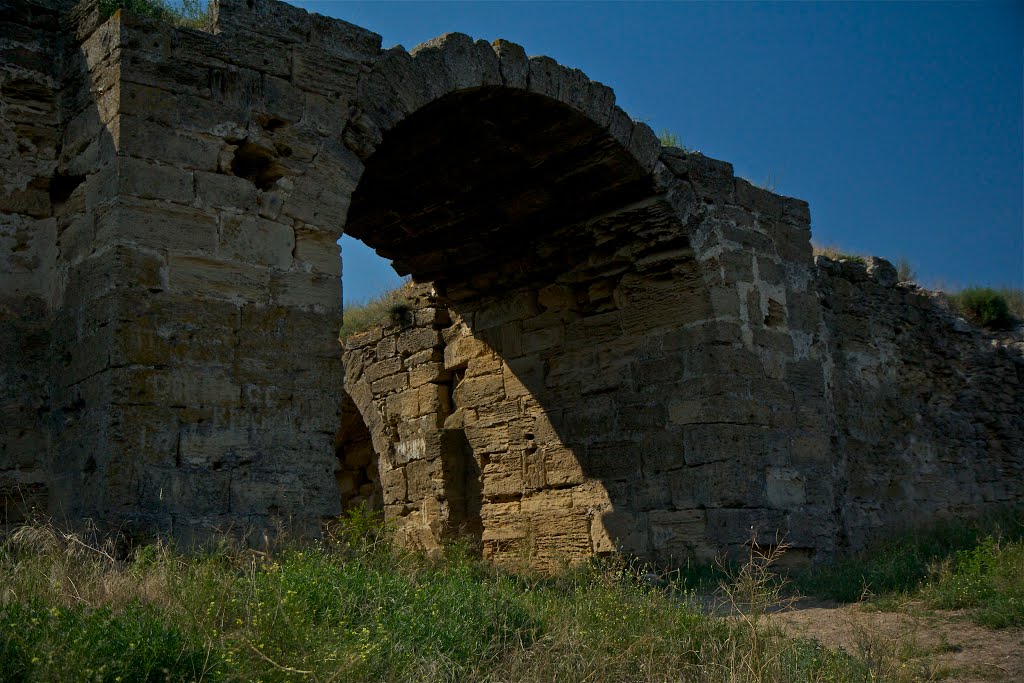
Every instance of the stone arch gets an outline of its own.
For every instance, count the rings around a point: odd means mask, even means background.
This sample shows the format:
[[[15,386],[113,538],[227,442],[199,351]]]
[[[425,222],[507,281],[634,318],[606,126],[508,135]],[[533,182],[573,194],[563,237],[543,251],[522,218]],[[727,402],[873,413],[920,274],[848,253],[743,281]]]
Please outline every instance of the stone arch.
[[[429,546],[454,527],[478,527],[486,551],[497,557],[525,544],[543,564],[621,549],[669,561],[747,543],[749,526],[796,529],[803,546],[827,549],[833,505],[821,445],[828,418],[816,336],[822,318],[813,293],[806,204],[771,194],[734,177],[729,164],[660,146],[652,131],[617,108],[611,89],[503,40],[490,44],[452,33],[412,50],[382,50],[376,34],[269,0],[219,0],[213,33],[179,30],[124,13],[85,27],[96,57],[111,55],[117,87],[100,108],[119,145],[108,151],[111,196],[97,215],[89,274],[121,288],[78,287],[84,300],[66,302],[67,330],[74,335],[86,313],[114,320],[103,332],[115,354],[83,355],[89,344],[73,337],[62,355],[102,396],[95,434],[108,476],[103,500],[81,514],[197,532],[238,522],[257,527],[283,515],[303,534],[341,511],[332,441],[339,424],[342,368],[335,335],[341,316],[337,237],[345,230],[394,258],[400,270],[434,283],[436,303],[426,302],[408,327],[377,331],[345,349],[346,386],[379,454],[384,505],[411,542]],[[398,191],[411,180],[422,183],[416,201],[436,199],[423,214]],[[452,178],[433,177],[445,153],[456,155]],[[408,495],[391,501],[389,479]],[[421,177],[402,174],[406,155]],[[474,159],[473,139],[491,146]],[[69,430],[61,443],[88,443]],[[513,178],[494,172],[519,163]]]
[[[675,157],[677,172],[660,159],[661,147],[648,126],[634,122],[615,105],[611,90],[546,58],[527,59],[521,48],[501,40],[492,45],[451,33],[411,51],[388,50],[372,70],[343,139],[363,162],[344,229],[393,261],[398,272],[432,285],[435,300],[409,329],[384,330],[351,343],[345,357],[347,386],[376,406],[387,511],[414,542],[431,548],[450,529],[473,528],[489,557],[518,556],[526,548],[540,565],[618,549],[677,558],[705,548],[706,517],[695,500],[675,505],[668,494],[668,472],[684,467],[681,428],[662,436],[669,414],[647,386],[659,359],[684,363],[679,349],[714,335],[724,297],[713,299],[693,240],[707,213]],[[674,545],[649,537],[651,512],[667,526]],[[715,241],[704,234],[699,245],[709,250]]]
[[[807,471],[819,468],[827,408],[812,401],[799,420],[791,419],[787,367],[802,354],[787,341],[793,331],[810,336],[819,322],[811,315],[791,326],[792,309],[805,305],[810,263],[805,203],[778,197],[734,177],[728,164],[661,146],[651,130],[616,107],[612,90],[544,57],[528,58],[520,47],[502,40],[491,44],[449,33],[407,52],[400,48],[384,51],[367,66],[341,132],[342,148],[322,143],[315,173],[296,178],[294,196],[324,196],[324,177],[341,177],[344,230],[393,260],[397,271],[432,285],[447,319],[381,333],[372,349],[361,340],[345,354],[347,385],[374,406],[367,424],[380,448],[385,509],[411,544],[432,547],[452,529],[473,528],[489,557],[530,553],[538,565],[621,549],[671,563],[749,544],[751,527],[765,543],[780,529],[804,528],[797,543],[808,556],[829,546],[829,531],[802,520],[832,515],[829,480],[807,484]],[[812,453],[810,466],[793,467],[795,438]]]
[[[489,557],[525,548],[540,566],[619,549],[668,563],[769,542],[785,532],[792,559],[829,558],[840,543],[852,548],[914,516],[981,510],[1021,497],[1020,416],[974,390],[978,383],[1020,387],[1017,356],[904,284],[880,258],[865,264],[811,259],[809,206],[736,178],[730,165],[693,152],[660,148],[651,131],[617,108],[609,88],[504,41],[489,44],[452,33],[412,50],[381,50],[380,35],[273,0],[213,0],[211,32],[180,29],[121,10],[108,17],[90,0],[62,16],[53,2],[31,0],[11,18],[24,54],[55,55],[16,73],[0,100],[33,120],[7,117],[1,136],[19,178],[0,200],[8,230],[0,250],[3,302],[21,322],[0,329],[4,376],[15,379],[0,411],[17,418],[0,437],[0,496],[80,523],[89,518],[127,532],[169,530],[182,544],[218,529],[269,530],[286,521],[293,533],[313,535],[341,511],[332,441],[339,426],[343,372],[335,333],[341,317],[337,238],[344,228],[394,255],[400,268],[435,283],[407,324],[351,338],[344,351],[345,384],[377,450],[385,509],[409,543],[430,546],[453,529],[476,530]],[[522,167],[509,193],[487,161]],[[476,156],[444,123],[492,146]],[[934,484],[937,462],[958,484],[956,494]],[[447,148],[461,174],[447,179],[438,159]],[[910,400],[945,393],[959,395],[955,406]],[[955,372],[928,375],[957,357]],[[405,156],[422,178],[402,172]],[[992,427],[981,440],[970,424]],[[550,155],[530,150],[547,140]]]

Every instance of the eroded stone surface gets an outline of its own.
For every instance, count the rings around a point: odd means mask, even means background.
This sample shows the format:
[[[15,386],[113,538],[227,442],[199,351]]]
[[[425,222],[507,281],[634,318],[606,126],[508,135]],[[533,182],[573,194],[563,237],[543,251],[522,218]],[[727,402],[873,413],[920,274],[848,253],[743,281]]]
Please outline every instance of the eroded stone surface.
[[[307,535],[352,504],[381,507],[406,544],[434,549],[453,533],[469,533],[494,560],[527,557],[540,568],[620,550],[670,564],[785,538],[799,562],[828,558],[898,525],[1020,501],[1024,486],[1022,365],[1019,345],[992,339],[951,316],[932,295],[900,282],[884,259],[862,264],[811,259],[809,206],[736,179],[730,164],[666,147],[616,106],[610,88],[515,45],[448,34],[411,50],[381,50],[379,35],[270,0],[220,0],[211,32],[177,29],[122,12],[101,18],[94,4],[32,0],[0,15],[0,147],[5,155],[0,196],[0,335],[3,425],[0,460],[4,523],[17,523],[32,508],[78,523],[88,518],[122,529],[171,532],[185,541],[220,530],[256,537],[281,525]],[[340,358],[341,267],[336,240],[344,231],[363,240],[419,283],[392,323],[348,338]]]

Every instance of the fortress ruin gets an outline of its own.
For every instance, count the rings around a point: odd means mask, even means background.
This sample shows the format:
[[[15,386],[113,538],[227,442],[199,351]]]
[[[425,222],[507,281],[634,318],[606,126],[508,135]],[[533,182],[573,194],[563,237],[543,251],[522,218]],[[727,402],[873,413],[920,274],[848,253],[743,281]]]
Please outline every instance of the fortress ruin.
[[[448,34],[408,51],[382,48],[377,34],[272,0],[214,0],[210,31],[178,28],[121,11],[107,17],[91,1],[17,0],[0,4],[0,417],[0,523],[17,524],[33,509],[63,520],[198,540],[215,531],[287,528],[306,536],[359,501],[381,507],[405,544],[434,549],[451,534],[470,534],[488,558],[527,557],[538,567],[619,551],[670,564],[785,538],[793,561],[824,561],[893,528],[1020,502],[1024,493],[1024,364],[1020,346],[970,327],[880,259],[836,261],[811,256],[809,206],[735,178],[731,164],[661,145],[651,130],[616,107],[613,90],[545,57],[528,57],[521,46]],[[343,232],[360,239],[418,282],[394,321],[338,343],[342,297],[337,240]]]

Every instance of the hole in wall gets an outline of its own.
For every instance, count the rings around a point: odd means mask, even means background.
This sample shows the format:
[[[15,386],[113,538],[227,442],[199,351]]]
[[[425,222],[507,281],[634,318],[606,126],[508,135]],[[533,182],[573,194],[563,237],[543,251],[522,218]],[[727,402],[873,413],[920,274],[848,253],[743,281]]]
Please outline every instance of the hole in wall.
[[[261,126],[265,131],[272,132],[286,125],[287,123],[284,119],[274,116],[270,116],[260,123]]]
[[[232,174],[249,180],[262,190],[270,190],[278,180],[285,175],[286,168],[278,162],[275,153],[247,140],[239,144],[231,161],[230,168]]]
[[[70,175],[56,174],[51,178],[49,188],[50,202],[54,209],[62,206],[82,183],[85,179],[85,175]]]
[[[785,311],[782,304],[773,299],[769,299],[768,304],[768,312],[764,319],[764,325],[767,327],[776,327],[785,323]]]

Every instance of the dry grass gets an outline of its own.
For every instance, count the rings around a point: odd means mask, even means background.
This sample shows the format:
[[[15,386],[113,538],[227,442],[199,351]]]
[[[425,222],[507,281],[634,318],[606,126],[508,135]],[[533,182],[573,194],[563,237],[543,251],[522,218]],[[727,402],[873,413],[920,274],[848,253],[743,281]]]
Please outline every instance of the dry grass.
[[[339,339],[343,341],[355,333],[365,331],[379,325],[386,326],[396,324],[403,324],[411,309],[409,299],[410,292],[414,285],[411,279],[407,279],[404,284],[394,289],[382,293],[364,302],[358,302],[345,305],[343,315],[343,324],[339,332]]]
[[[768,564],[751,555],[751,568],[739,570],[732,582],[733,617],[704,613],[678,584],[652,585],[645,573],[618,562],[569,568],[554,576],[501,571],[454,548],[443,558],[429,558],[392,548],[365,518],[346,521],[325,542],[266,554],[227,546],[215,552],[180,554],[167,545],[144,546],[118,555],[113,544],[92,544],[43,524],[20,529],[0,546],[0,681],[108,680],[455,681],[720,682],[869,681],[867,665],[855,657],[831,651],[810,640],[789,638],[763,618],[778,597],[768,578]]]
[[[812,250],[814,256],[823,256],[837,261],[848,260],[864,263],[866,259],[866,255],[842,249],[836,245],[823,245],[812,242]]]

